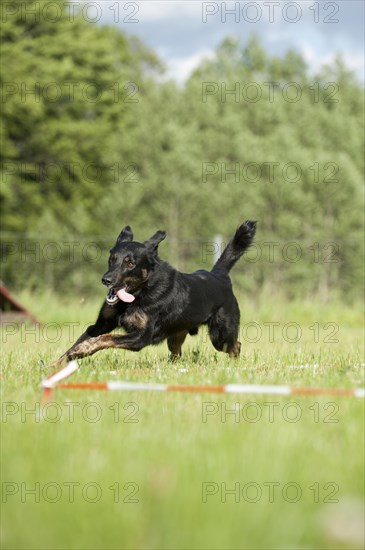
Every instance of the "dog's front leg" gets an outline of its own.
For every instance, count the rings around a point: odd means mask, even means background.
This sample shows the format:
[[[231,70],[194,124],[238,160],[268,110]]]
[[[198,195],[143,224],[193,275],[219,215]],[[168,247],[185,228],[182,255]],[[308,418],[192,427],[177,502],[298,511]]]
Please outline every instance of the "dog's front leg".
[[[108,333],[117,327],[120,311],[104,302],[101,308],[95,324],[89,326],[86,330],[68,350],[64,354],[51,364],[51,368],[57,368],[67,361],[73,351],[77,349],[80,343],[103,334]]]
[[[110,334],[104,334],[100,336],[90,338],[74,345],[65,355],[68,361],[81,358],[92,355],[98,351],[105,349],[114,348],[124,349],[132,351],[139,351],[144,347],[152,343],[152,330],[145,330],[143,333],[139,332],[130,333],[126,335]]]

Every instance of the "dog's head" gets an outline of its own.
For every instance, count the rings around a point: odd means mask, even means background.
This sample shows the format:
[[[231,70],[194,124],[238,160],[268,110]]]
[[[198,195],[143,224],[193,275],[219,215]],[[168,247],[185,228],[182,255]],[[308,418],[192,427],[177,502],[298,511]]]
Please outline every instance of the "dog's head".
[[[113,305],[117,303],[121,300],[125,302],[132,302],[139,294],[149,277],[151,272],[158,262],[158,245],[166,236],[166,232],[162,231],[158,231],[149,239],[142,243],[133,241],[133,233],[130,226],[126,226],[121,232],[114,246],[110,251],[110,255],[108,264],[109,268],[102,278],[102,283],[108,287],[109,291],[106,300],[109,305]]]

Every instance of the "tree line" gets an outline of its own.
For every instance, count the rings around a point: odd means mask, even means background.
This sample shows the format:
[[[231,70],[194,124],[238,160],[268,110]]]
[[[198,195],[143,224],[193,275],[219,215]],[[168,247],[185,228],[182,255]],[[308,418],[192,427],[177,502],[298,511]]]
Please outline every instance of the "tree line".
[[[268,53],[254,35],[244,44],[229,36],[218,47],[213,58],[202,62],[182,86],[163,78],[163,63],[145,44],[113,27],[92,25],[79,16],[58,18],[55,25],[50,18],[31,19],[16,9],[2,24],[1,202],[2,214],[2,278],[11,287],[40,289],[46,285],[56,290],[91,293],[98,288],[107,253],[122,225],[131,224],[139,241],[160,228],[168,231],[168,239],[161,247],[161,255],[182,270],[210,267],[220,245],[218,234],[225,243],[242,219],[258,219],[257,242],[234,275],[240,289],[256,291],[264,288],[292,296],[356,299],[362,275],[363,197],[363,88],[339,57],[313,75],[298,52],[290,50],[281,58]],[[29,5],[45,3],[28,1]]]

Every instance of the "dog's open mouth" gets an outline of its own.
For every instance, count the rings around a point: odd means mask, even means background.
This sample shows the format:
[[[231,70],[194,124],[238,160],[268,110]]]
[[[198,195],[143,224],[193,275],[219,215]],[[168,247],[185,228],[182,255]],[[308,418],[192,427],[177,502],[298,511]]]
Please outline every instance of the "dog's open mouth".
[[[113,305],[120,301],[127,302],[125,303],[130,303],[134,301],[135,300],[135,296],[127,292],[125,288],[115,291],[112,287],[108,292],[106,299],[106,300],[109,305]]]
[[[106,297],[106,300],[109,305],[113,305],[118,302],[119,302],[119,299],[114,290],[115,289],[110,288]]]

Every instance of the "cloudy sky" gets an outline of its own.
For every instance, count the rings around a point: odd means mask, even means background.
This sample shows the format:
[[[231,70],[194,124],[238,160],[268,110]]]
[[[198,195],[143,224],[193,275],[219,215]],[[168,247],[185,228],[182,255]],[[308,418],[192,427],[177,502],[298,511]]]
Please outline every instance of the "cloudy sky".
[[[276,54],[282,54],[289,48],[294,48],[301,52],[311,69],[316,70],[319,66],[332,60],[337,53],[341,51],[349,68],[353,69],[361,80],[364,80],[364,0],[345,0],[327,1],[299,0],[295,2],[280,0],[205,2],[198,0],[153,0],[118,2],[117,1],[100,0],[95,2],[99,7],[100,23],[115,24],[125,32],[139,36],[146,43],[152,47],[165,62],[170,76],[182,83],[204,56],[212,56],[215,48],[227,35],[239,36],[244,44],[252,33],[257,33],[267,50]],[[90,1],[90,7],[86,13],[89,17],[94,18]]]

